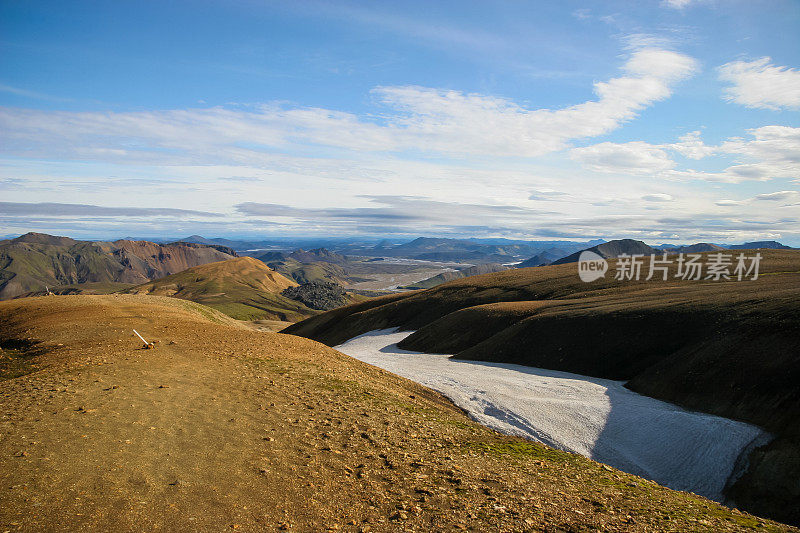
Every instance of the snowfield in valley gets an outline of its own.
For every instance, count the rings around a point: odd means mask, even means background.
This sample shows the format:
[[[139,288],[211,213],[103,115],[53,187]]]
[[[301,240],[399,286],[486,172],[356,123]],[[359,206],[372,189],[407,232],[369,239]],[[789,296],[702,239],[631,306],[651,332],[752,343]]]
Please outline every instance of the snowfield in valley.
[[[335,348],[341,352],[436,390],[449,398],[478,422],[504,433],[529,438],[556,448],[577,453],[678,490],[686,490],[720,501],[724,487],[742,451],[756,439],[763,440],[769,437],[760,428],[720,417],[686,410],[674,405],[635,393],[625,388],[622,382],[518,365],[454,360],[445,355],[423,354],[398,349],[396,344],[412,333],[386,329],[371,332],[352,339]]]

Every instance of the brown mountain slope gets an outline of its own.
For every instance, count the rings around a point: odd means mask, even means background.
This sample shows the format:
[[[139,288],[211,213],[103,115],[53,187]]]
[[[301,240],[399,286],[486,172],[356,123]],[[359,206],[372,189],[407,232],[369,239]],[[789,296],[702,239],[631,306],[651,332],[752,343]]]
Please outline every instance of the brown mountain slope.
[[[725,508],[697,496],[675,492],[582,458],[493,432],[473,422],[434,392],[305,339],[247,330],[213,310],[178,299],[124,295],[32,298],[0,302],[0,343],[6,356],[33,373],[0,382],[3,413],[0,423],[0,524],[12,531],[268,531],[280,529],[295,531],[437,531],[463,529],[478,531],[564,530],[649,531],[786,531],[790,528]],[[155,349],[143,351],[131,328],[158,343]]]
[[[194,267],[172,275],[125,290],[126,293],[168,296],[194,301],[214,308],[234,318],[244,320],[280,320],[297,321],[315,314],[317,312],[296,301],[280,294],[285,288],[297,286],[297,283],[272,270],[262,262],[252,257],[241,257]]]
[[[41,234],[29,233],[0,245],[0,299],[6,299],[37,292],[43,292],[45,288],[56,289],[61,286],[68,286],[71,292],[80,291],[83,284],[96,284],[89,290],[100,291],[105,283],[109,291],[119,289],[118,283],[137,284],[175,273],[194,266],[235,257],[236,253],[228,248],[187,243],[158,244],[146,241],[89,242]]]
[[[157,244],[149,241],[137,241],[121,240],[111,243],[114,248],[112,254],[124,265],[129,267],[125,272],[125,279],[118,280],[130,283],[138,283],[149,280],[156,279],[185,270],[189,268],[217,261],[229,259],[237,256],[234,251],[223,247],[186,243]]]
[[[317,316],[283,330],[335,345],[355,335],[392,326],[417,331],[399,344],[402,348],[425,352],[452,353],[458,358],[515,363],[628,381],[632,390],[694,409],[754,423],[776,433],[780,438],[751,457],[749,473],[728,493],[741,506],[800,524],[800,381],[800,251],[762,250],[761,276],[756,281],[675,281],[673,268],[668,281],[631,282],[601,279],[591,283],[580,282],[575,264],[516,270],[454,281],[429,290],[373,301]],[[614,273],[616,262],[611,261],[610,271]]]

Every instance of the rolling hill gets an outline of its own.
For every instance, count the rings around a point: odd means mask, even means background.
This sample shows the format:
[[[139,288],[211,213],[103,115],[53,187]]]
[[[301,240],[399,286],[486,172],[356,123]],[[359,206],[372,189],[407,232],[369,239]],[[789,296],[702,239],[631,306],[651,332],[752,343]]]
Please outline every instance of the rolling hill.
[[[272,270],[259,260],[249,257],[241,257],[194,267],[172,275],[125,290],[128,294],[143,294],[173,297],[198,302],[218,310],[234,318],[242,320],[256,320],[263,319],[287,321],[296,321],[317,313],[298,301],[282,295],[283,291],[290,287],[297,287],[297,283]]]
[[[755,242],[751,242],[745,243],[741,245],[733,245],[729,247],[732,249],[792,249],[792,248],[781,243],[776,241],[757,241]]]
[[[152,242],[119,240],[112,242],[79,241],[68,238],[35,233],[29,233],[0,245],[0,299],[12,298],[34,292],[44,291],[46,286],[57,291],[61,285],[68,292],[81,292],[84,288],[91,292],[109,292],[120,289],[124,285],[138,284],[178,272],[197,265],[228,259],[237,256],[234,251],[225,247],[186,243],[158,244]]]
[[[315,282],[330,282],[342,285],[347,285],[349,281],[349,277],[345,271],[340,265],[323,261],[304,263],[288,257],[282,260],[265,262],[269,267],[276,271],[300,284]]]
[[[210,308],[180,299],[137,295],[80,296],[27,298],[0,302],[0,393],[4,412],[0,423],[0,522],[12,530],[35,531],[338,531],[532,531],[797,531],[789,527],[720,506],[696,495],[673,491],[574,454],[564,453],[520,438],[504,436],[480,425],[433,391],[304,338],[253,331]],[[156,349],[143,350],[133,328],[155,343]]]
[[[417,331],[399,344],[401,348],[432,353],[448,353],[464,359],[516,363],[626,381],[632,390],[693,409],[753,423],[779,435],[776,441],[751,453],[748,472],[729,488],[728,495],[742,508],[800,523],[800,388],[800,250],[762,250],[761,276],[756,280],[696,281],[677,279],[674,265],[667,281],[620,281],[608,276],[588,284],[579,281],[576,264],[519,269],[456,280],[425,291],[383,297],[318,315],[283,331],[335,345],[369,331],[394,327]],[[610,272],[615,272],[616,260],[611,260]],[[646,274],[650,259],[646,258],[643,269]]]
[[[553,265],[557,265],[577,262],[582,251],[591,251],[606,259],[610,258],[614,258],[624,254],[630,255],[639,254],[648,255],[658,253],[655,249],[645,244],[644,242],[631,239],[623,239],[619,240],[614,240],[591,247],[574,253],[552,262]]]
[[[446,282],[471,276],[507,270],[510,267],[494,263],[487,263],[457,270],[445,272],[405,287],[408,289],[426,289],[431,288]]]
[[[717,251],[724,251],[726,248],[710,243],[697,243],[690,245],[667,248],[663,250],[669,253],[697,253]]]

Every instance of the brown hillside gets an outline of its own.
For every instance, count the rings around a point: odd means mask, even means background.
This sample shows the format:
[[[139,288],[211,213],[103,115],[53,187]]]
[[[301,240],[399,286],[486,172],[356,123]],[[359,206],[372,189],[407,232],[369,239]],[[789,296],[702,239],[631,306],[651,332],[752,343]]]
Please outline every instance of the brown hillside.
[[[212,246],[181,242],[163,245],[147,241],[141,241],[119,240],[112,243],[115,248],[112,253],[123,263],[130,266],[123,279],[118,280],[127,283],[138,283],[159,278],[201,265],[216,261],[228,259],[235,256],[234,251],[224,251]]]
[[[295,282],[272,270],[262,262],[251,257],[240,257],[194,267],[172,275],[125,290],[124,292],[132,294],[148,294],[174,297],[197,302],[214,308],[234,318],[244,320],[300,320],[317,313],[304,305],[280,294],[285,288],[298,286]]]
[[[0,424],[0,525],[11,531],[257,531],[286,530],[437,531],[463,529],[478,531],[655,531],[786,531],[790,528],[728,509],[702,498],[670,490],[577,456],[495,433],[473,422],[434,392],[302,338],[250,331],[211,309],[177,299],[128,295],[31,298],[0,302],[2,371],[13,368],[18,377],[0,381],[3,415]],[[142,350],[132,327],[157,344],[155,349]]]
[[[728,493],[738,504],[758,512],[800,524],[800,376],[800,250],[762,250],[761,276],[755,281],[685,281],[681,280],[629,282],[602,279],[591,283],[580,282],[575,264],[516,270],[457,280],[426,291],[383,299],[317,316],[283,330],[334,345],[371,330],[393,327],[417,331],[399,344],[403,349],[454,354],[457,358],[514,363],[628,381],[629,389],[690,408],[753,423],[780,435],[776,442],[752,456],[748,474]]]
[[[183,277],[187,278],[193,277],[196,283],[206,280],[214,280],[223,285],[231,281],[240,281],[246,278],[254,284],[258,289],[270,292],[279,292],[289,287],[297,286],[297,283],[272,270],[262,262],[252,257],[240,257],[233,259],[210,263],[188,269],[178,274],[157,280],[139,287],[130,289],[132,293],[138,294],[146,291],[151,294],[173,296],[168,286]]]

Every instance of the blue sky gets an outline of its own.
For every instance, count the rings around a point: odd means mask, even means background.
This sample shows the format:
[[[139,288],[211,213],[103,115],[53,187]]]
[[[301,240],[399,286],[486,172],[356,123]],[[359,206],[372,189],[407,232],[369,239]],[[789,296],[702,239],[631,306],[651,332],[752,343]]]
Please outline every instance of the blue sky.
[[[83,237],[172,236],[194,233],[210,236],[367,235],[556,238],[633,237],[653,243],[776,239],[800,246],[800,3],[793,1],[659,0],[648,2],[198,2],[0,2],[0,235],[40,231]]]

